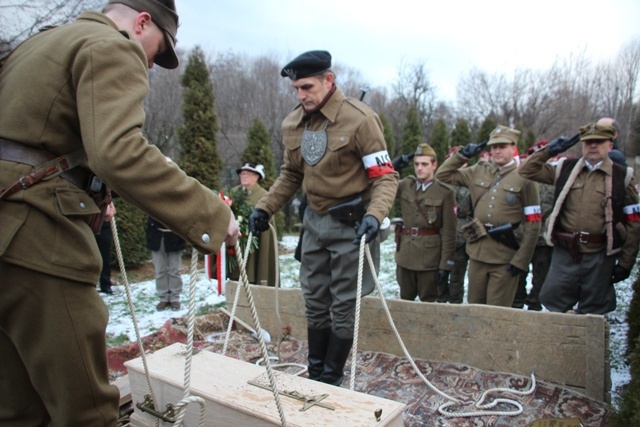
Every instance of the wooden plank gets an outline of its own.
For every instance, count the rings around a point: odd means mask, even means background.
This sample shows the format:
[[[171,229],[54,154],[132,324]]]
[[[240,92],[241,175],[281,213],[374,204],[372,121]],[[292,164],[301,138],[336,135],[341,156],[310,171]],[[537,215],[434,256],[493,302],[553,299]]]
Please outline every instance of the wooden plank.
[[[423,303],[391,299],[386,300],[399,333],[412,357],[435,361],[462,363],[479,369],[528,376],[533,370],[538,378],[575,390],[600,401],[608,401],[610,383],[607,379],[610,368],[606,356],[609,343],[604,335],[605,321],[603,316],[540,312],[484,305]],[[300,289],[279,289],[278,294],[281,324],[275,314],[275,288],[251,285],[251,289],[262,326],[274,337],[284,327],[294,338],[306,340],[306,319],[304,313],[304,303]],[[362,299],[359,345],[360,351],[381,351],[402,356],[402,350],[393,333],[378,296],[369,296]],[[252,319],[247,300],[243,291],[240,296],[236,316],[242,319]],[[228,282],[226,290],[227,304],[231,307],[237,286],[237,282]]]
[[[200,352],[192,357],[191,394],[206,399],[206,425],[245,427],[271,425],[282,425],[272,392],[249,384],[249,380],[257,380],[267,384],[266,368],[209,352]],[[318,426],[337,425],[360,426],[403,426],[402,413],[407,405],[386,399],[355,392],[283,373],[276,373],[279,391],[295,391],[307,396],[330,395],[321,403],[333,406],[335,411],[315,406],[300,412],[304,402],[282,396],[280,398],[287,423],[290,426]],[[152,385],[157,401],[156,408],[165,408],[167,403],[178,403],[183,397],[183,384],[185,360],[185,345],[175,344],[147,356],[147,361]],[[126,363],[134,402],[142,402],[148,391],[142,361],[139,357]],[[185,415],[185,425],[198,425],[200,413],[198,404],[190,404]],[[136,426],[153,426],[156,418],[135,408]],[[378,409],[383,409],[380,422],[376,421],[374,413]]]

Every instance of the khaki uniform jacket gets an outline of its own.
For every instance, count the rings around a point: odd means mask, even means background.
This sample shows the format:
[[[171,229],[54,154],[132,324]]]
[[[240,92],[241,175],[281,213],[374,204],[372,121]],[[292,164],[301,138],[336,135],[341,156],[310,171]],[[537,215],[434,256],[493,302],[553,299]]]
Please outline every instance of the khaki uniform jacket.
[[[409,235],[402,235],[400,248],[395,257],[397,264],[405,268],[416,271],[425,271],[441,269],[449,271],[453,268],[456,237],[455,194],[451,189],[435,180],[425,191],[415,189],[417,179],[412,175],[400,181],[396,198],[400,201],[403,223],[404,228],[417,227],[421,229],[437,229],[440,234],[413,237]],[[421,210],[416,206],[416,201],[420,204]]]
[[[327,143],[326,151],[321,160],[312,167],[303,158],[301,150],[301,140],[305,128],[303,109],[299,106],[284,119],[282,127],[285,150],[283,165],[279,176],[267,195],[260,200],[256,207],[265,211],[271,216],[293,197],[301,185],[308,196],[309,207],[321,215],[327,215],[329,207],[354,199],[358,195],[362,195],[363,200],[370,202],[366,213],[374,216],[380,223],[387,216],[396,194],[398,182],[398,173],[393,170],[387,151],[380,120],[373,110],[365,104],[353,98],[348,98],[337,88],[331,97],[318,113],[312,114],[306,126],[311,131],[320,131],[326,123]],[[368,171],[363,164],[366,156],[370,156],[377,161],[378,165]]]
[[[599,168],[592,172],[585,166],[577,176],[561,208],[556,223],[556,227],[571,232],[587,232],[591,234],[601,234],[605,232],[605,210],[602,203],[605,198],[605,175],[612,174],[612,162],[607,156]],[[525,177],[546,184],[554,184],[556,179],[556,165],[548,164],[547,160],[551,157],[546,149],[533,153],[520,168],[519,173]],[[631,220],[622,221],[627,234],[619,255],[621,267],[631,269],[635,263],[640,241],[640,221],[633,215]],[[625,191],[624,203],[625,207],[634,207],[637,212],[638,206],[638,195],[635,181],[632,177]],[[591,253],[606,250],[606,244],[589,244],[579,246],[581,252]]]
[[[26,41],[9,57],[0,71],[0,137],[59,154],[66,154],[84,147],[88,159],[84,167],[90,169],[122,197],[165,225],[204,252],[217,252],[226,235],[231,212],[218,196],[188,176],[174,163],[169,164],[161,152],[146,141],[141,131],[145,118],[143,103],[148,91],[147,59],[140,43],[117,29],[111,20],[99,13],[85,12],[73,23],[43,32]],[[85,192],[59,176],[14,194],[0,203],[0,256],[3,261],[64,278],[96,284],[100,270],[101,260],[94,236],[88,225],[89,216],[99,211],[96,204]],[[32,166],[0,160],[0,189],[31,172]]]
[[[525,215],[525,208],[539,209],[539,192],[535,182],[525,179],[518,174],[516,161],[502,168],[501,173],[510,172],[496,185],[480,198],[482,194],[498,176],[498,168],[491,162],[480,162],[470,167],[459,169],[468,160],[458,152],[443,163],[436,173],[436,178],[450,184],[467,186],[472,200],[475,205],[474,216],[486,225],[490,224],[495,227],[510,223],[519,223],[519,227],[514,231],[521,247],[516,251],[487,236],[473,243],[467,243],[466,249],[471,259],[491,264],[511,264],[525,272],[528,268],[536,244],[541,224],[539,214],[528,219]]]

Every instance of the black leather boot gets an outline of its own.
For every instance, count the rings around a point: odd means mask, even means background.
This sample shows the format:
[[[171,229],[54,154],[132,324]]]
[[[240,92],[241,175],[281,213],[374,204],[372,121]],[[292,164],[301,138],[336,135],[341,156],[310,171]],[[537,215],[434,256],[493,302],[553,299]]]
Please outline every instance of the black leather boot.
[[[344,367],[351,349],[353,342],[353,338],[346,339],[338,337],[333,331],[331,334],[324,364],[324,370],[322,374],[321,381],[328,384],[339,386],[342,382],[344,374]]]
[[[331,332],[331,328],[317,329],[308,328],[308,378],[312,380],[320,381],[324,368],[326,355],[329,343]]]

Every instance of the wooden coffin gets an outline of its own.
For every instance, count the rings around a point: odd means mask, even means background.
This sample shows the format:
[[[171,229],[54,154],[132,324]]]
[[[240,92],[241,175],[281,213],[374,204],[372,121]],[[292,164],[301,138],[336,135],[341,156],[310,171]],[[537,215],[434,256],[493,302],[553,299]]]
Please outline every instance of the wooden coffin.
[[[206,351],[202,351],[192,357],[191,395],[202,397],[206,402],[206,426],[223,426],[244,427],[274,425],[282,425],[272,391],[249,383],[253,383],[269,387],[269,381],[264,367]],[[405,404],[336,387],[281,372],[275,372],[280,399],[285,417],[288,426],[404,426],[402,415]],[[163,413],[168,403],[176,404],[185,397],[183,392],[186,345],[174,344],[147,356],[147,363],[158,410]],[[133,404],[142,403],[149,392],[141,357],[124,363],[128,370]],[[136,407],[131,417],[131,426],[136,427],[150,427],[155,425],[156,417],[142,411]],[[305,402],[282,394],[284,392],[294,395],[298,393],[307,397],[327,395],[320,403],[335,408],[329,409],[315,404],[301,412]],[[188,406],[183,425],[187,427],[198,426],[200,418],[200,405],[193,403]],[[375,414],[379,409],[381,413],[378,421]],[[160,426],[172,424],[160,421]]]

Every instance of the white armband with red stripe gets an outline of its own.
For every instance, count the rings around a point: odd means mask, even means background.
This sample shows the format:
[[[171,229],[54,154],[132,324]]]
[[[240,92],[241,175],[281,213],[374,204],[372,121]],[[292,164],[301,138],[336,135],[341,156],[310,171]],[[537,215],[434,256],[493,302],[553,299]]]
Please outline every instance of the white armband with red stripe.
[[[362,159],[363,163],[368,175],[369,179],[373,179],[391,173],[395,172],[390,158],[388,152],[384,150],[364,156]]]
[[[635,204],[631,205],[628,205],[623,208],[624,218],[625,222],[636,222],[640,221],[640,204]]]
[[[527,222],[541,222],[542,218],[541,207],[538,205],[533,205],[531,206],[527,206],[524,208],[525,220]]]

